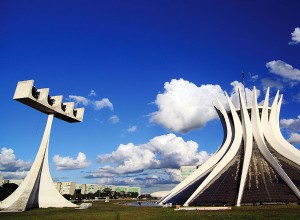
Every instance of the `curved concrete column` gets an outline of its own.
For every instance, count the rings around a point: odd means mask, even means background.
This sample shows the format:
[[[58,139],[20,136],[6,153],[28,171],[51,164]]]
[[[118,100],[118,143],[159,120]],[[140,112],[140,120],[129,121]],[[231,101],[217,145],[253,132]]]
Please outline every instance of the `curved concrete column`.
[[[185,179],[179,184],[166,196],[159,201],[159,205],[165,203],[171,198],[175,195],[181,192],[189,186],[194,182],[201,178],[209,172],[210,172],[213,167],[218,163],[228,149],[232,140],[233,135],[232,132],[232,126],[225,109],[221,102],[217,99],[218,107],[219,108],[216,108],[221,119],[222,124],[224,132],[225,141],[224,141],[222,146],[218,149],[214,155],[213,155],[197,169],[189,176]]]
[[[68,207],[79,207],[63,197],[55,187],[52,179],[50,173],[48,159],[48,146],[47,146],[41,175],[40,182],[39,190],[38,201],[39,208],[46,208],[53,207],[57,208]]]
[[[252,120],[253,132],[254,138],[260,151],[263,156],[270,164],[276,171],[278,173],[288,186],[295,194],[299,199],[300,197],[300,193],[298,189],[291,180],[279,164],[278,162],[273,156],[267,147],[264,141],[263,136],[261,131],[261,127],[266,130],[266,126],[262,126],[261,124],[265,123],[265,119],[263,119],[263,117],[266,117],[266,114],[264,114],[268,109],[266,104],[264,102],[264,104],[261,123],[259,122],[259,114],[257,106],[257,102],[255,101],[254,105],[256,109],[252,115]],[[264,134],[267,133],[264,129],[263,131]],[[266,98],[265,102],[268,99]]]
[[[280,137],[282,136],[280,130],[278,131],[279,127],[278,129],[279,124],[275,122],[277,122],[278,118],[277,120],[278,115],[277,113],[278,107],[277,109],[278,91],[275,97],[271,108],[270,115],[269,114],[269,109],[268,105],[269,99],[269,88],[268,88],[265,99],[262,112],[261,121],[261,125],[263,129],[263,134],[267,141],[272,147],[276,151],[280,154],[297,164],[300,165],[300,155],[298,150],[291,150],[294,148],[290,146],[291,145],[286,143],[286,141],[282,141]]]
[[[272,105],[270,114],[269,119],[270,126],[272,130],[274,138],[280,143],[280,147],[276,146],[273,147],[276,151],[292,161],[297,164],[300,165],[300,151],[288,142],[283,136],[280,130],[279,121],[279,117],[282,100],[283,97],[282,94],[278,102],[278,99],[279,91],[278,91],[275,97]]]
[[[237,201],[236,206],[240,206],[244,190],[245,184],[247,178],[247,174],[248,172],[252,154],[253,137],[252,132],[252,127],[248,111],[245,102],[241,93],[240,89],[238,89],[240,102],[241,106],[240,110],[241,112],[242,125],[243,129],[244,150],[244,155],[243,166],[241,176]]]
[[[34,207],[38,207],[37,198],[36,200],[35,192],[40,180],[40,176],[42,171],[42,167],[44,160],[47,147],[50,135],[51,127],[53,119],[53,115],[49,115],[44,133],[41,144],[33,164],[25,179],[15,191],[6,199],[2,203],[0,208],[6,211],[24,211],[25,209],[29,209]]]
[[[211,172],[200,185],[191,196],[185,203],[184,206],[188,206],[202,191],[224,168],[227,164],[229,164],[237,153],[239,149],[242,139],[242,126],[238,116],[232,103],[230,99],[227,94],[226,92],[225,94],[229,105],[233,120],[234,128],[234,138],[232,143],[230,147],[222,159],[217,164],[213,169]]]
[[[6,199],[0,204],[0,209],[7,211],[24,211],[33,208],[42,207],[40,208],[53,207],[77,207],[76,205],[68,201],[61,195],[58,192],[54,187],[52,179],[50,175],[48,161],[48,147],[51,129],[53,118],[53,114],[49,115],[43,137],[37,154],[33,164],[25,179],[15,191]]]

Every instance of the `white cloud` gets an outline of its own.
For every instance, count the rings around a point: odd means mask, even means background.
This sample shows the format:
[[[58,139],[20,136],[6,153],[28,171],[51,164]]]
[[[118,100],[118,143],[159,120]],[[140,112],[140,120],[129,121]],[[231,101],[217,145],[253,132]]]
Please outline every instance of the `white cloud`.
[[[0,159],[0,171],[8,172],[25,171],[29,170],[31,166],[31,161],[26,161],[28,162],[22,161],[24,160],[17,159],[14,153],[13,149],[9,148],[1,148]]]
[[[250,74],[250,80],[251,82],[255,82],[259,77],[258,75],[252,75],[250,72],[249,76]]]
[[[300,43],[300,28],[298,27],[296,27],[294,31],[294,32],[291,33],[291,37],[292,35],[291,39],[292,41],[288,43],[291,45]]]
[[[277,61],[274,60],[267,63],[266,62],[266,67],[270,69],[269,70],[270,72],[280,76],[286,80],[299,81],[300,81],[300,70],[297,69],[281,60],[277,60]]]
[[[244,86],[241,82],[235,81],[230,84],[233,87],[231,92],[230,94],[230,98],[236,108],[240,108],[240,103],[239,98],[238,89],[240,89],[245,101],[247,105],[248,106],[252,106],[253,94],[253,90],[252,90],[248,88],[244,88]],[[260,90],[258,89],[256,89],[257,97],[261,96],[260,95]]]
[[[0,176],[1,174],[4,178],[5,179],[24,179],[26,176],[28,172],[29,171],[18,171],[14,172],[0,172]]]
[[[213,106],[213,101],[218,97],[224,97],[223,91],[219,85],[203,85],[199,87],[192,83],[188,81],[181,79],[178,80],[174,79],[170,82],[166,82],[164,85],[165,92],[157,95],[155,102],[159,109],[157,112],[152,113],[150,120],[150,122],[155,122],[162,125],[166,128],[178,132],[187,132],[193,129],[198,128],[205,126],[208,121],[212,120],[217,118],[217,114]]]
[[[116,175],[112,177],[100,177],[100,178],[96,175],[88,175],[84,178],[98,178],[97,183],[103,185],[131,185],[129,186],[137,185],[143,188],[143,189],[150,188],[159,188],[160,190],[164,189],[164,188],[169,190],[170,189],[180,182],[180,177],[179,179],[176,175],[179,171],[180,170],[170,169],[158,169],[157,172],[160,172],[156,175],[151,175],[151,173],[144,172],[140,175],[138,176],[122,175]]]
[[[127,132],[132,133],[136,131],[137,130],[137,126],[132,126],[128,128],[127,131]]]
[[[280,81],[271,79],[269,78],[263,78],[261,81],[262,85],[265,91],[268,87],[273,88],[275,88],[279,90],[281,90],[283,88],[283,84]]]
[[[75,105],[82,104],[85,106],[87,106],[89,104],[90,100],[82,96],[69,95],[69,98],[75,101]]]
[[[75,159],[72,158],[67,156],[68,157],[62,157],[58,155],[55,155],[53,158],[54,165],[55,165],[57,170],[69,170],[80,169],[88,167],[91,163],[89,160],[87,160],[85,153],[79,152],[77,158]]]
[[[179,169],[167,169],[165,170],[168,175],[170,176],[170,180],[176,182],[180,182],[181,180],[181,173]]]
[[[96,101],[93,102],[95,109],[95,110],[99,110],[104,108],[107,107],[111,109],[109,110],[113,110],[113,105],[108,98],[103,98],[102,100]]]
[[[121,144],[116,151],[109,154],[97,155],[97,163],[110,163],[114,166],[109,165],[103,166],[99,168],[99,172],[108,173],[115,173],[120,174],[141,172],[146,169],[174,168],[178,168],[183,165],[189,165],[200,164],[210,157],[208,153],[204,151],[198,152],[198,144],[193,141],[184,141],[181,137],[177,137],[176,134],[170,134],[158,136],[150,140],[148,143],[140,145],[135,145],[131,143],[125,145]]]
[[[115,124],[119,122],[119,117],[116,115],[114,115],[110,117],[109,119],[113,125],[114,124]]]
[[[75,105],[81,104],[85,106],[92,105],[93,105],[95,110],[100,110],[106,107],[107,107],[111,110],[113,110],[113,105],[108,98],[104,98],[100,100],[91,100],[85,97],[81,96],[69,95],[69,97],[70,99],[75,101]],[[93,95],[93,91],[95,90],[92,90],[89,96],[96,96],[96,94]]]
[[[300,92],[299,92],[293,97],[293,101],[300,102]]]
[[[183,79],[178,80],[174,79],[170,82],[166,82],[164,86],[165,90],[164,92],[157,95],[155,102],[159,110],[151,114],[150,121],[157,123],[170,130],[178,132],[187,132],[197,128],[202,128],[210,121],[218,118],[218,117],[213,105],[217,98],[227,107],[227,102],[222,89],[219,85],[202,85],[199,87],[192,83]],[[239,101],[237,89],[241,88],[242,93],[244,93],[244,88],[243,84],[237,81],[235,81],[230,84],[234,87],[230,95],[232,100],[236,107],[239,107]],[[249,106],[252,102],[252,91],[246,87],[247,101]],[[261,91],[257,90],[258,97]]]
[[[93,90],[91,90],[88,96],[97,96],[96,92]]]
[[[296,133],[291,133],[289,138],[288,141],[292,144],[300,144],[300,134]]]
[[[300,132],[300,117],[299,115],[297,119],[281,119],[280,122],[281,127],[282,127],[287,129],[287,131],[292,132]]]

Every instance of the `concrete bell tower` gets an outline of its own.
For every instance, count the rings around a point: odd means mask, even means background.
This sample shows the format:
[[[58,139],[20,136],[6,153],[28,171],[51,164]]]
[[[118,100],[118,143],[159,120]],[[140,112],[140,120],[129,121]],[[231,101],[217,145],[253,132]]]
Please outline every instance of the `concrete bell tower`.
[[[53,118],[55,117],[71,123],[76,122],[81,122],[84,114],[84,108],[74,108],[74,102],[62,103],[63,96],[49,96],[49,88],[37,89],[34,86],[34,80],[19,81],[14,94],[14,99],[48,115],[47,122],[42,140],[35,159],[31,168],[23,182],[21,184],[10,196],[0,203],[0,210],[5,211],[14,212],[23,211],[34,208],[63,207],[77,207],[77,206],[64,198],[56,189],[54,185],[50,174],[48,160],[48,152],[50,135]]]

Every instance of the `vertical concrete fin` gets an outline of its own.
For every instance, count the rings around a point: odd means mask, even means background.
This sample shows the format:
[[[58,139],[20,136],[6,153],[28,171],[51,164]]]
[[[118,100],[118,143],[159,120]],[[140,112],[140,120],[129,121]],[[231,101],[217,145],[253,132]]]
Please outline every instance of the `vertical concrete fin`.
[[[275,140],[273,141],[277,143],[278,144],[272,146],[276,151],[288,159],[299,165],[300,165],[300,151],[288,142],[283,136],[280,130],[279,123],[279,118],[278,116],[279,114],[282,101],[282,95],[279,101],[278,100],[278,95],[279,91],[278,91],[272,105],[270,114],[269,119],[269,126],[272,132],[272,135]]]
[[[65,207],[76,207],[78,206],[74,204],[69,201],[63,197],[55,187],[52,179],[50,173],[48,159],[48,147],[47,147],[45,155],[44,163],[43,164],[40,182],[38,199],[40,208],[45,208],[54,207],[58,208]]]
[[[36,205],[31,206],[30,204],[33,204],[32,199],[34,200],[35,190],[39,187],[35,187],[35,183],[39,180],[41,172],[41,167],[42,167],[46,149],[49,140],[52,123],[53,119],[53,115],[49,115],[43,137],[37,154],[33,164],[25,179],[15,191],[7,198],[3,201],[0,208],[9,211],[23,211],[30,208]]]
[[[268,149],[265,142],[264,141],[260,131],[261,127],[263,129],[263,133],[265,136],[267,140],[271,145],[271,146],[275,148],[274,143],[278,144],[278,143],[274,137],[274,134],[270,133],[271,129],[269,125],[268,118],[268,114],[265,113],[269,110],[268,106],[264,104],[262,112],[261,124],[258,119],[259,117],[258,109],[254,112],[256,113],[252,115],[252,122],[254,139],[255,139],[258,147],[263,156],[270,164],[276,171],[281,177],[298,198],[300,198],[300,193],[298,189],[291,180]],[[257,106],[256,102],[255,105]]]
[[[241,93],[240,89],[238,89],[241,109],[241,115],[243,131],[244,147],[244,157],[242,170],[241,177],[236,205],[240,206],[244,190],[245,184],[247,177],[247,176],[252,154],[252,149],[253,141],[252,128],[250,119],[248,111],[245,102]]]
[[[228,93],[225,93],[230,109],[232,115],[234,128],[234,138],[228,150],[221,160],[216,165],[211,172],[200,185],[185,203],[184,206],[188,206],[202,191],[224,168],[235,156],[239,150],[242,139],[242,126],[234,106],[227,94]]]
[[[278,91],[274,99],[272,104],[271,109],[264,103],[262,113],[261,120],[261,124],[264,136],[269,144],[271,145],[274,150],[288,159],[299,165],[300,165],[300,154],[299,150],[298,150],[287,142],[283,137],[280,130],[279,125],[278,115],[278,111],[280,111],[280,105],[277,104],[281,104],[281,101],[278,102],[279,92],[280,91]]]
[[[175,187],[173,189],[169,194],[162,198],[159,202],[159,204],[163,204],[167,202],[167,201],[181,192],[193,183],[209,172],[210,172],[213,167],[218,163],[228,149],[232,141],[233,134],[232,129],[232,125],[225,109],[221,102],[217,99],[219,115],[220,113],[223,117],[223,119],[221,118],[222,125],[227,128],[223,130],[227,132],[223,134],[226,138],[222,145],[217,152],[213,155],[197,169],[189,176],[180,183]]]

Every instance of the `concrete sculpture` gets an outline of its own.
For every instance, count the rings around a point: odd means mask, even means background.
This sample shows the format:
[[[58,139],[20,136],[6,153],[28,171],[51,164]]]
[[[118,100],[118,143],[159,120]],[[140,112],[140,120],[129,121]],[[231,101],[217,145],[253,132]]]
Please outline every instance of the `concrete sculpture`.
[[[48,155],[49,141],[52,122],[54,117],[61,119],[68,122],[81,122],[83,118],[84,108],[74,108],[74,102],[62,103],[62,96],[49,96],[49,88],[40,89],[36,89],[33,84],[35,84],[33,80],[19,81],[15,92],[14,99],[40,111],[48,115],[47,123],[41,143],[38,152],[31,168],[26,177],[19,187],[10,196],[0,203],[0,209],[3,211],[24,211],[33,208],[64,207],[78,207],[64,198],[56,189],[54,185],[50,174],[48,160]]]
[[[239,94],[240,108],[236,110],[227,94],[226,95],[230,111],[226,111],[224,107],[219,100],[217,100],[218,106],[215,106],[222,123],[224,131],[224,140],[222,146],[203,164],[189,176],[169,192],[170,193],[160,200],[161,205],[170,203],[187,206],[208,205],[236,205],[236,206],[252,204],[300,203],[300,151],[285,140],[281,133],[279,126],[279,116],[282,100],[282,94],[279,99],[279,90],[273,100],[273,104],[269,107],[269,88],[267,91],[263,106],[259,106],[257,103],[256,89],[254,87],[253,94],[252,106],[247,106],[239,89]]]

